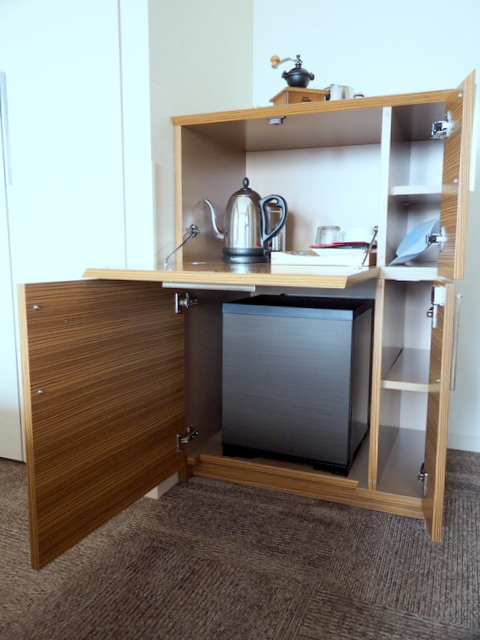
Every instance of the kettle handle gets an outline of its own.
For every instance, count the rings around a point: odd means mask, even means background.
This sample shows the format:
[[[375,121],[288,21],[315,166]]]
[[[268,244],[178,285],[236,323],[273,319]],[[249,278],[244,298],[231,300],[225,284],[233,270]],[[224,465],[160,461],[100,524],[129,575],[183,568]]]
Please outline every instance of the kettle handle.
[[[261,216],[262,228],[261,234],[262,236],[263,249],[268,251],[268,241],[274,236],[281,231],[281,230],[285,225],[287,220],[288,210],[286,201],[281,196],[273,194],[260,200],[258,204]],[[268,230],[268,218],[266,210],[266,204],[276,199],[277,206],[280,206],[282,213],[282,217],[272,231]]]

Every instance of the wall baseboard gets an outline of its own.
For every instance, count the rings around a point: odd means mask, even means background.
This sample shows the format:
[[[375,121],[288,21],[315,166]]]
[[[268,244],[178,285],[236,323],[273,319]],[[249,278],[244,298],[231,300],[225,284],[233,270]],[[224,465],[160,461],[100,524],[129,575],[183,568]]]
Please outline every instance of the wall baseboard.
[[[448,439],[448,448],[469,451],[480,452],[480,436],[475,436],[464,434],[449,434]]]

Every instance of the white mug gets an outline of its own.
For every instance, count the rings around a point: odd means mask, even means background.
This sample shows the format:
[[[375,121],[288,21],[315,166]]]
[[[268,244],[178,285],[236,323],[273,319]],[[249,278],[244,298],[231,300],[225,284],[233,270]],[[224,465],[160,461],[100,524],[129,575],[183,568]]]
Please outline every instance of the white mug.
[[[344,242],[357,242],[370,243],[373,237],[374,233],[373,227],[352,227],[346,229],[344,233]]]
[[[354,89],[348,86],[333,84],[331,84],[324,90],[329,91],[330,95],[329,99],[332,100],[350,99],[360,97],[364,97],[363,94],[355,94]]]

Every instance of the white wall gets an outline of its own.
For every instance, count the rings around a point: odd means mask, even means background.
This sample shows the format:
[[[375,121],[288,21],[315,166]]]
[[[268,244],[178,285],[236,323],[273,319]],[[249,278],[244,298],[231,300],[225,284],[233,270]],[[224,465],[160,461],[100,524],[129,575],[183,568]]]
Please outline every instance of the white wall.
[[[170,116],[235,109],[250,107],[252,103],[253,0],[177,0],[173,3],[162,0],[150,0],[151,86],[152,114],[152,144],[155,167],[157,218],[158,223],[157,242],[157,263],[162,266],[163,260],[174,248],[174,134]]]
[[[0,24],[0,60],[7,77],[13,181],[8,193],[14,282],[79,278],[87,265],[121,266],[125,264],[124,235],[120,80],[117,3],[113,0],[65,3],[60,0],[23,0],[3,6]]]
[[[6,123],[6,105],[5,80],[4,74],[0,74],[0,275],[0,426],[0,456],[20,459],[22,454],[22,443],[20,425],[19,394],[17,360],[15,336],[15,324],[11,269],[11,257],[9,239],[8,208],[7,193],[8,175],[8,149],[6,137],[7,130]]]
[[[155,227],[154,193],[150,109],[150,57],[149,34],[149,0],[119,0],[121,74],[122,99],[123,151],[125,214],[126,267],[130,269],[150,269],[155,267]]]
[[[294,63],[287,63],[273,71],[268,60],[273,55],[293,58],[299,53],[307,70],[315,74],[315,80],[310,83],[310,88],[322,89],[332,83],[348,85],[367,96],[454,88],[475,68],[480,75],[480,48],[478,44],[478,26],[480,22],[480,3],[462,0],[453,4],[444,0],[363,0],[338,0],[334,3],[323,0],[298,0],[294,8],[284,0],[256,0],[254,6],[254,55],[253,104],[268,105],[269,99],[286,86],[280,75],[283,70],[289,70]],[[477,157],[476,191],[471,194],[465,280],[457,285],[463,296],[459,345],[457,388],[451,398],[449,446],[480,451],[480,300],[477,293],[480,286],[480,271],[477,265],[478,247],[480,243],[480,158]]]
[[[154,262],[153,205],[149,114],[148,29],[148,0],[88,0],[66,3],[61,0],[20,0],[0,5],[0,70],[6,73],[8,99],[12,184],[7,186],[8,217],[2,219],[2,250],[5,243],[8,223],[11,249],[11,274],[3,262],[1,277],[9,284],[1,290],[2,317],[0,325],[0,353],[9,354],[8,383],[0,387],[0,456],[22,459],[22,448],[17,387],[16,368],[12,354],[16,349],[11,330],[16,324],[16,283],[79,279],[86,267],[112,267],[149,268]],[[119,29],[122,11],[124,15],[121,33]],[[129,155],[124,163],[124,148]]]

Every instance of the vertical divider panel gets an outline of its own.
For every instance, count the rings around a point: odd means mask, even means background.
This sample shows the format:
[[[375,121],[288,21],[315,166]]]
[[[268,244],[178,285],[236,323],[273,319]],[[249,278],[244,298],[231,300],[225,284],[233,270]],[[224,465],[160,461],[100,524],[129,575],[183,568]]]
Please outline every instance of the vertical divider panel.
[[[175,235],[175,246],[179,246],[181,244],[183,236],[182,217],[183,206],[182,189],[182,129],[180,125],[175,125],[174,130],[175,160]],[[178,260],[182,262],[183,254],[183,247],[177,252]]]
[[[378,460],[380,417],[380,413],[382,358],[383,330],[384,315],[385,279],[378,279],[376,288],[374,326],[373,352],[372,365],[372,384],[370,418],[370,437],[369,452],[368,475],[368,488],[371,490],[376,490],[378,477]]]
[[[407,232],[407,213],[405,205],[399,202],[390,195],[391,187],[409,184],[411,145],[403,126],[394,108],[392,109],[391,124],[391,139],[389,163],[388,191],[386,249],[385,264],[388,265],[395,256],[395,252],[398,245]]]
[[[383,380],[403,349],[404,332],[405,294],[405,283],[384,280],[383,303],[383,311],[381,337],[381,370],[378,374],[380,378],[379,385],[379,417],[377,479],[377,489],[382,480],[383,474],[387,470],[389,457],[397,437],[400,423],[401,399],[399,392],[383,388]]]
[[[380,198],[378,222],[377,249],[377,266],[385,266],[386,262],[386,249],[387,235],[388,213],[389,180],[390,170],[391,141],[392,111],[392,107],[384,107],[382,117],[381,152],[380,181]]]

